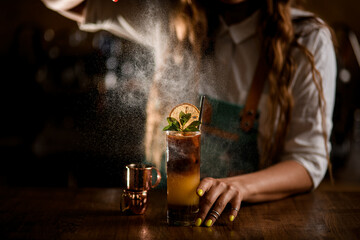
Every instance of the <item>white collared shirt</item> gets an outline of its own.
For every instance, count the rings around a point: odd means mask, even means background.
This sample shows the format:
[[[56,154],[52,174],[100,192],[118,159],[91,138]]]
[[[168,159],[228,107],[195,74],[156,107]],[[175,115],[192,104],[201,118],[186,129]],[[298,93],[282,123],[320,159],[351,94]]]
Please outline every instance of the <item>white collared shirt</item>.
[[[255,30],[259,20],[259,12],[255,12],[252,16],[237,24],[227,26],[223,20],[215,42],[215,68],[213,60],[208,63],[208,74],[203,75],[200,87],[200,94],[206,94],[221,100],[244,106],[259,56],[260,42]],[[314,189],[318,186],[326,173],[327,163],[320,109],[318,105],[318,92],[312,79],[311,66],[301,51],[295,50],[293,54],[297,67],[291,87],[295,103],[289,128],[285,141],[284,150],[281,156],[281,161],[294,160],[304,166],[313,180]],[[89,1],[87,3],[87,9],[85,22],[79,24],[82,30],[93,31],[102,29],[107,30],[118,36],[137,42],[154,49],[155,65],[159,60],[167,41],[163,28],[166,24],[162,21],[155,21],[153,16],[149,18],[145,15],[141,15],[121,4],[114,5],[109,1]],[[330,136],[332,125],[332,116],[335,94],[336,60],[329,30],[324,27],[318,27],[314,26],[308,26],[313,29],[307,36],[299,38],[299,42],[307,47],[314,56],[315,65],[322,78],[324,95],[326,102],[326,133]],[[261,147],[261,135],[264,133],[268,92],[268,88],[266,84],[259,104],[260,118],[258,143]],[[306,16],[311,13],[293,9],[291,13],[293,17]],[[156,17],[163,18],[166,14],[162,15]],[[139,21],[139,15],[144,21]],[[327,142],[330,151],[330,141]]]

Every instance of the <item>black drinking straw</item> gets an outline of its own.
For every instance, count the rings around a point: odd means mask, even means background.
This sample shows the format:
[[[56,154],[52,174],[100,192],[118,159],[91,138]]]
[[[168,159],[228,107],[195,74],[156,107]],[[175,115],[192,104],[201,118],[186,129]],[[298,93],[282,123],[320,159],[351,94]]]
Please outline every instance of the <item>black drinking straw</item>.
[[[198,119],[201,123],[202,115],[203,107],[205,96],[206,95],[202,95],[200,101],[200,108],[199,119]]]

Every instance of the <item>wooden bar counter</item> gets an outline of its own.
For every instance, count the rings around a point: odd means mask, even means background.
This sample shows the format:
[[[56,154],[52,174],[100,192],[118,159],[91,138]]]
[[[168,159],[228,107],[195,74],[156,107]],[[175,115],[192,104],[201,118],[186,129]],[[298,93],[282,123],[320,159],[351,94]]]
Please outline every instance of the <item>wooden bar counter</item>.
[[[144,215],[131,216],[123,215],[119,209],[120,196],[121,188],[79,188],[75,189],[43,188],[0,188],[0,239],[183,239],[311,239],[360,239],[360,192],[358,187],[352,188],[325,187],[312,192],[287,198],[283,200],[267,203],[243,205],[238,216],[233,223],[229,223],[227,214],[221,217],[213,227],[175,227],[166,225],[166,191],[154,190],[149,193],[149,207]]]

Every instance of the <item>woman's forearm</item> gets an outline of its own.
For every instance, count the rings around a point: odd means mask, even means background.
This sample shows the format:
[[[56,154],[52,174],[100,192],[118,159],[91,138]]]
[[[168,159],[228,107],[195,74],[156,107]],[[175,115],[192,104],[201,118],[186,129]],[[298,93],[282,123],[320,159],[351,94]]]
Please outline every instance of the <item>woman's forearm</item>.
[[[47,7],[56,11],[67,11],[74,8],[84,2],[86,0],[42,0],[42,1]]]
[[[288,196],[294,194],[308,191],[312,189],[313,184],[310,176],[304,167],[295,161],[284,161],[286,162],[281,162],[263,170],[256,172],[223,179],[227,183],[233,186],[243,192],[243,201],[252,202],[270,201],[280,199]]]
[[[53,10],[58,12],[64,16],[68,18],[78,22],[82,22],[84,18],[84,9],[86,4],[86,0],[42,0],[43,3],[49,8]]]
[[[196,191],[200,197],[200,208],[196,222],[196,226],[200,226],[203,221],[207,218],[206,226],[210,226],[218,219],[209,214],[209,211],[214,211],[220,215],[223,211],[226,205],[231,204],[231,209],[229,219],[232,222],[238,214],[242,201],[253,202],[258,202],[275,200],[283,198],[293,194],[308,191],[312,188],[313,184],[310,176],[304,167],[295,161],[286,161],[274,165],[266,169],[256,172],[233,177],[216,179],[212,178],[203,178]]]

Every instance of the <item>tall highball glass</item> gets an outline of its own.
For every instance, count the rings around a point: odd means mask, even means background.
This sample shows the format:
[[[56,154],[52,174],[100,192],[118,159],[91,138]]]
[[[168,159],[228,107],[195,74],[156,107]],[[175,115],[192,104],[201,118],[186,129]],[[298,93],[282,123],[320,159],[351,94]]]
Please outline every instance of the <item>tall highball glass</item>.
[[[188,226],[194,224],[195,216],[199,209],[199,198],[196,193],[196,190],[200,182],[200,154],[201,132],[185,132],[167,131],[166,138],[167,147],[166,151],[167,155],[167,221],[169,225]]]

